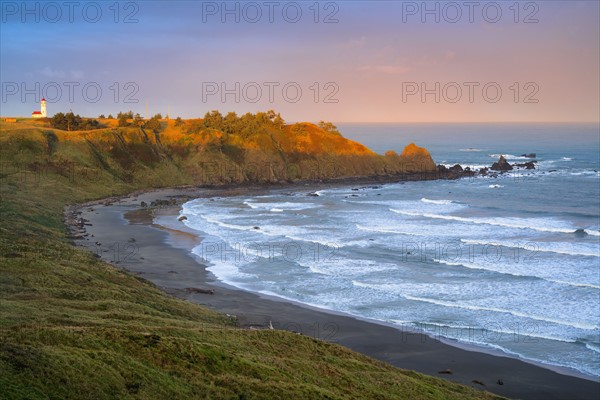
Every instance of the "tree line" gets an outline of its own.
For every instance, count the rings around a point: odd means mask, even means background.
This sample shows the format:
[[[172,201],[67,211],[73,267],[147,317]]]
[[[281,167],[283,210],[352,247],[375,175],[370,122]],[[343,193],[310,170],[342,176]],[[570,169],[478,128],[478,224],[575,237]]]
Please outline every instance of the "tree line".
[[[95,119],[82,118],[79,114],[76,115],[72,112],[65,113],[59,112],[50,119],[50,123],[53,128],[63,130],[69,131],[82,130],[90,130],[99,129],[105,127],[105,126],[101,124]]]
[[[194,121],[187,125],[186,133],[197,133],[203,130],[216,130],[228,134],[237,134],[245,137],[271,129],[281,130],[285,127],[285,122],[281,115],[272,110],[253,114],[249,112],[239,116],[234,112],[228,112],[224,117],[217,109],[206,113],[201,121]],[[84,118],[71,112],[65,114],[61,112],[54,115],[50,121],[52,128],[70,131],[77,130],[91,130],[107,127],[95,119]],[[134,114],[132,110],[117,113],[118,127],[141,127],[157,133],[163,129],[161,124],[162,114],[158,113],[148,120],[144,120],[139,113]],[[341,135],[336,126],[332,122],[320,121],[317,126],[326,132]],[[175,126],[181,126],[185,125],[184,121],[179,117],[175,121]],[[100,114],[99,119],[105,119],[104,114]],[[107,119],[113,119],[113,115],[109,115]],[[292,132],[299,133],[298,128]]]

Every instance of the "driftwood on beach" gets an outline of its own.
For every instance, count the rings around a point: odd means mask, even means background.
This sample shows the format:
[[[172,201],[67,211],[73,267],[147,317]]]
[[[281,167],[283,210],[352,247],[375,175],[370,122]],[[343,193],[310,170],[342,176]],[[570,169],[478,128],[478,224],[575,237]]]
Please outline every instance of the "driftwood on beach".
[[[193,293],[208,294],[212,295],[214,294],[214,290],[212,289],[205,289],[199,288],[189,287],[185,289],[186,292]]]

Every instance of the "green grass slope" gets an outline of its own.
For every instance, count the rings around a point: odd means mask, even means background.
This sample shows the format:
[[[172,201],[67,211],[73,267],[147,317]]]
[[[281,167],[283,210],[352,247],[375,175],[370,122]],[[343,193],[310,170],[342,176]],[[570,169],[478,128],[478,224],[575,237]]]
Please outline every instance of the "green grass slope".
[[[52,131],[38,126],[3,124],[0,128],[0,387],[1,399],[102,399],[106,398],[181,399],[199,398],[216,399],[478,399],[496,398],[490,394],[413,372],[397,369],[337,345],[282,331],[251,331],[238,329],[224,316],[165,294],[148,282],[126,273],[69,244],[63,223],[63,206],[144,188],[197,182],[195,163],[203,159],[194,152],[200,151],[207,157],[223,157],[220,152],[213,154],[188,144],[191,148],[168,146],[143,137],[139,130],[121,131],[122,139],[111,130],[94,133]]]

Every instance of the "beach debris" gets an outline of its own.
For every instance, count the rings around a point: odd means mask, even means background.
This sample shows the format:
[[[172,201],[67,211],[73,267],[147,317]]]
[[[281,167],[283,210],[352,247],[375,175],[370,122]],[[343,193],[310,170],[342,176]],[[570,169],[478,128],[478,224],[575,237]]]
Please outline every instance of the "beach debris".
[[[503,379],[498,379],[497,384],[500,385],[504,385]]]
[[[482,386],[487,386],[484,383],[478,380],[474,380],[471,382]]]
[[[183,221],[189,219],[185,216],[180,216],[178,219],[178,221]]]
[[[453,374],[453,371],[449,369],[444,369],[446,370],[438,371],[438,374]]]
[[[194,293],[207,294],[213,295],[214,294],[214,290],[212,289],[205,289],[189,287],[184,290],[190,293]]]

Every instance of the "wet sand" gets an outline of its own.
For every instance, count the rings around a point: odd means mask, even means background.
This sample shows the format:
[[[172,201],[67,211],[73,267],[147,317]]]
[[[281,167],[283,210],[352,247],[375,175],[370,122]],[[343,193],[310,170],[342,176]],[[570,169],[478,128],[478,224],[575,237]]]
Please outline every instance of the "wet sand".
[[[445,343],[420,333],[292,303],[285,300],[244,291],[219,282],[188,250],[201,240],[187,231],[183,222],[180,229],[169,229],[153,224],[153,217],[160,214],[172,216],[176,224],[180,204],[189,198],[223,196],[247,193],[252,195],[269,190],[264,187],[251,188],[205,189],[165,189],[140,193],[119,199],[112,199],[72,208],[67,219],[82,218],[88,221],[75,235],[74,242],[96,251],[103,259],[150,281],[169,294],[236,317],[239,327],[265,329],[271,325],[276,329],[285,329],[339,344],[401,368],[414,370],[516,399],[600,399],[600,383],[587,378],[562,373],[516,359]],[[155,200],[163,200],[164,207],[143,210],[140,206],[142,201],[149,205]],[[290,186],[288,190],[312,192],[319,189],[318,185],[306,186]]]

